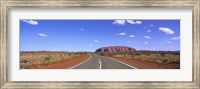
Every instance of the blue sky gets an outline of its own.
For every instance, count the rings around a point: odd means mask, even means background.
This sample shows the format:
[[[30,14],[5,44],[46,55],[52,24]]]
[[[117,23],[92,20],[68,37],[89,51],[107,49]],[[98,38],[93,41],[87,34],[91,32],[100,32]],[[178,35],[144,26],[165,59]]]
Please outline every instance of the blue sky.
[[[108,46],[127,46],[135,48],[138,50],[155,50],[176,51],[180,51],[180,20],[20,20],[20,51],[71,51],[75,52],[82,51],[88,51],[92,52],[101,47]]]

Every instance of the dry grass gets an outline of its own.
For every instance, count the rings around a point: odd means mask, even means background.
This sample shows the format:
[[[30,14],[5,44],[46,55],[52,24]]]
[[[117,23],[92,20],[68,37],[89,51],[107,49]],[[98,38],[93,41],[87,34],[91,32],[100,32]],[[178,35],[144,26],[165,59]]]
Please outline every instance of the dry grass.
[[[157,63],[173,64],[180,64],[180,51],[139,51],[135,52],[131,52],[133,53],[128,52],[116,53],[108,53],[104,52],[98,53],[97,54],[104,56],[109,56],[123,58],[133,59],[147,61]]]
[[[64,61],[70,59],[76,58],[85,54],[87,53],[80,52],[74,53],[76,52],[55,52],[43,51],[39,51],[37,52],[20,52],[20,68],[23,69],[27,69],[32,65],[45,65],[55,63],[59,63]]]
[[[161,55],[157,53],[158,54],[149,54],[151,55],[143,54],[139,55],[134,57],[134,59],[144,60],[147,61],[159,63],[165,63],[170,64],[175,63],[179,64],[180,62],[180,55],[166,54],[162,56]]]

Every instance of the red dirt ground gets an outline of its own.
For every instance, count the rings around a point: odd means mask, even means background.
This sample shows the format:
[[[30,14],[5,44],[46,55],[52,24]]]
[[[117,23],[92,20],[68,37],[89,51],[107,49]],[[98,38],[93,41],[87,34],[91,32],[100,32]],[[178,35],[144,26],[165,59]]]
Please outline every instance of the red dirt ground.
[[[116,57],[110,57],[109,55],[109,57],[123,62],[133,66],[140,69],[180,69],[180,65],[178,64],[169,64],[155,63],[141,60],[133,59],[122,58]]]
[[[30,69],[62,69],[69,68],[78,64],[88,59],[90,56],[91,55],[87,54],[76,58],[68,59],[62,62],[58,63],[51,64],[45,65],[43,65],[31,66]]]

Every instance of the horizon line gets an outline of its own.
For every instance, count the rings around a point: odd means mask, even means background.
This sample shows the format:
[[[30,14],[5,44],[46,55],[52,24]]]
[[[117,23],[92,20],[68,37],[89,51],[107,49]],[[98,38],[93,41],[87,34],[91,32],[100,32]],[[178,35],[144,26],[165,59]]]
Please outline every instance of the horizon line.
[[[37,50],[31,51],[25,50],[27,51],[19,51],[22,52],[49,52],[47,51],[52,52],[96,52],[94,51],[65,51],[59,50],[61,51],[55,50]],[[181,51],[179,50],[135,50],[138,51]]]

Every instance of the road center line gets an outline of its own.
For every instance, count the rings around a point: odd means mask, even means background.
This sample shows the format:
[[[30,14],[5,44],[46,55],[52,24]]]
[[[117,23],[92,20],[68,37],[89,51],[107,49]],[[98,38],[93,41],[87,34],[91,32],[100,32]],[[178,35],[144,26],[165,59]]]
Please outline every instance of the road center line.
[[[101,64],[101,59],[99,57],[99,69],[101,69],[102,63]]]

